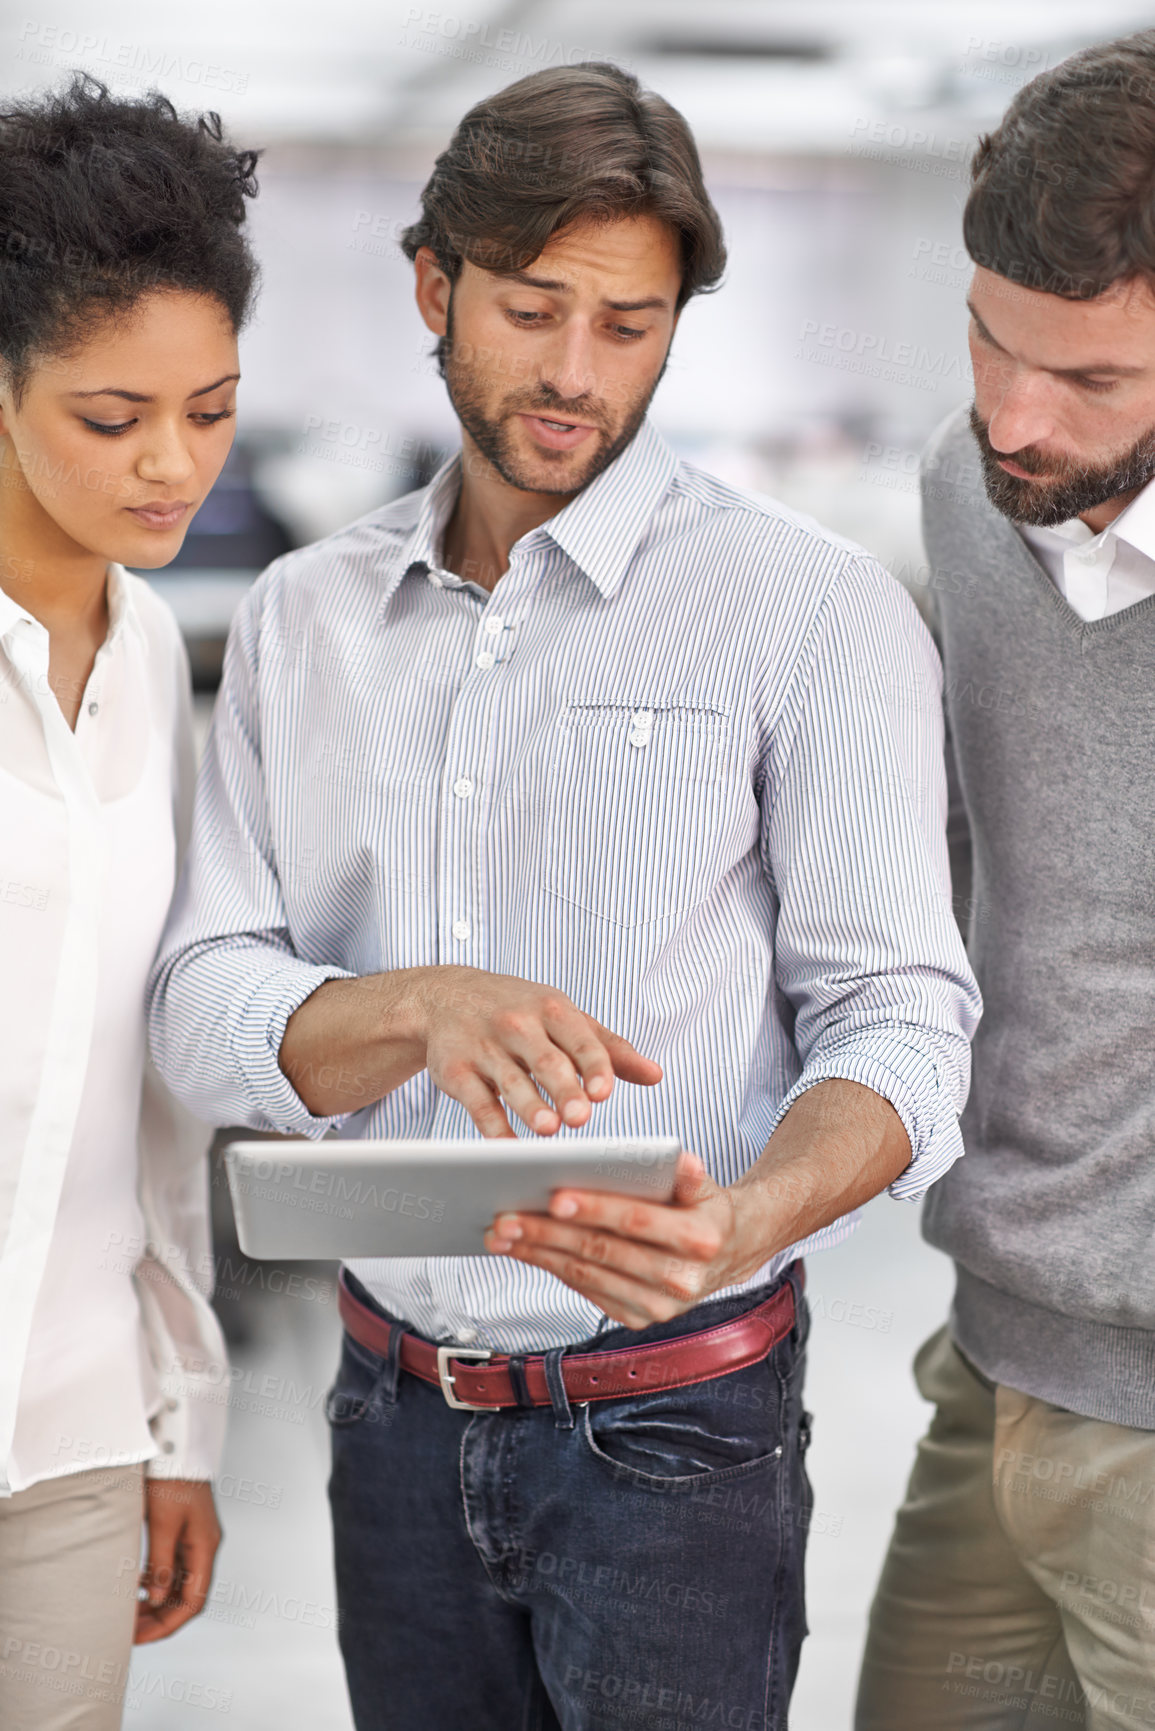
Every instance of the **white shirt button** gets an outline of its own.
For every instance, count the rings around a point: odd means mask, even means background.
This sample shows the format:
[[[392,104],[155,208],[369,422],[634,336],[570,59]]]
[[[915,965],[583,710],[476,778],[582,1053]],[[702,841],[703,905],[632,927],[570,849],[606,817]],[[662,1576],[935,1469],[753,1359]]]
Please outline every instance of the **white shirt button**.
[[[96,701],[93,701],[88,704],[88,712],[90,716],[95,716],[98,712],[99,706]]]
[[[488,635],[495,636],[502,632],[504,628],[504,619],[499,615],[492,615],[485,621],[485,630]]]
[[[634,712],[631,718],[632,726],[639,731],[648,730],[652,727],[653,717],[652,712],[647,710],[639,710]]]
[[[635,730],[630,731],[628,738],[631,745],[637,747],[646,747],[650,743],[651,735],[648,730]]]
[[[472,1327],[466,1327],[458,1331],[457,1338],[458,1342],[463,1345],[469,1345],[478,1339],[478,1332],[476,1328]]]
[[[452,791],[458,798],[468,798],[474,790],[474,784],[469,778],[464,776],[454,780]]]
[[[453,923],[452,928],[452,934],[455,940],[462,942],[468,941],[471,934],[471,930],[469,922],[464,920],[458,920]]]
[[[485,669],[491,668],[494,664],[495,657],[490,651],[480,651],[476,657],[476,664],[478,668]]]

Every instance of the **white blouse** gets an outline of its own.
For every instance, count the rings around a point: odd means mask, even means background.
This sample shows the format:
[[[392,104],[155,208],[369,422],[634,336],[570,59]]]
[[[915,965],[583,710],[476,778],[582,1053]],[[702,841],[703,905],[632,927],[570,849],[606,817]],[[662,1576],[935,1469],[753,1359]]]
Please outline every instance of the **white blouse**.
[[[188,664],[173,615],[144,581],[109,566],[109,624],[72,733],[48,684],[49,634],[10,594],[0,590],[0,1144],[0,1496],[48,1478],[101,1466],[148,1461],[150,1474],[204,1479],[215,1471],[223,1438],[228,1381],[223,1339],[208,1302],[212,1281],[205,1130],[179,1109],[146,1063],[144,989],[165,918],[191,806],[194,768]]]

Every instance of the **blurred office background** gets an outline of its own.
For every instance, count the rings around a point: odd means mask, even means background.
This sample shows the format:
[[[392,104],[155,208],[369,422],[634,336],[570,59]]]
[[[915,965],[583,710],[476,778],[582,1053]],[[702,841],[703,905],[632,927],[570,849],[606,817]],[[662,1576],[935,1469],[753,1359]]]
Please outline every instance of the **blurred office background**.
[[[627,66],[681,109],[694,127],[731,250],[726,286],[687,308],[652,414],[684,455],[742,485],[776,494],[863,543],[918,595],[925,580],[917,521],[917,450],[936,422],[970,394],[963,303],[969,272],[960,237],[970,151],[1022,84],[1080,46],[1152,24],[1150,7],[1116,0],[735,0],[452,0],[437,6],[385,0],[254,0],[159,9],[148,0],[26,0],[0,23],[4,95],[33,91],[82,66],[118,89],[162,88],[181,109],[219,109],[236,143],[265,147],[251,229],[265,274],[258,313],[242,344],[244,376],[235,457],[190,534],[178,566],[154,578],[186,628],[206,720],[229,619],[244,590],[267,560],[421,483],[453,443],[455,429],[397,243],[435,155],[464,111],[484,94],[541,67],[603,57]],[[206,1708],[249,1731],[349,1731],[337,1646],[324,1491],[327,1445],[321,1399],[336,1356],[333,1269],[251,1265],[235,1250],[226,1195],[217,1186],[219,1303],[236,1346],[231,1433],[220,1502],[227,1535],[208,1614],[173,1643],[143,1650],[133,1673],[125,1724],[143,1731],[202,1726]],[[916,1210],[879,1199],[853,1240],[810,1265],[815,1321],[810,1404],[816,1409],[809,1639],[791,1721],[798,1731],[840,1731],[847,1726],[867,1603],[924,1416],[907,1368],[915,1346],[946,1315],[949,1265],[919,1242]]]

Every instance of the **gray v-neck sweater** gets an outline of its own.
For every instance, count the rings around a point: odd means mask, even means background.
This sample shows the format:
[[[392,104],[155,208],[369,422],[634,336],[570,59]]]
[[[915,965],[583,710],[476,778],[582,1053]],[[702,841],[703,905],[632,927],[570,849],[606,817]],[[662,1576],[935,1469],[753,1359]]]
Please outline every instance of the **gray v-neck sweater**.
[[[1132,1426],[1155,1428],[1155,595],[1098,622],[1086,623],[1073,611],[1011,525],[986,501],[975,443],[963,410],[939,429],[924,464],[923,501],[932,598],[943,656],[947,716],[972,843],[968,949],[986,1004],[973,1051],[973,1084],[962,1124],[966,1156],[928,1193],[924,1236],[956,1259],[958,1280],[951,1324],[959,1346],[986,1376],[1074,1411]]]

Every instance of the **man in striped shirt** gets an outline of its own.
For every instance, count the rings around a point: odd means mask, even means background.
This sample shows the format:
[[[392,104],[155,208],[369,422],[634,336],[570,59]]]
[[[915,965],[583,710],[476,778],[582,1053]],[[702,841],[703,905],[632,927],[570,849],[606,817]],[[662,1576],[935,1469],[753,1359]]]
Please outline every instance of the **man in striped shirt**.
[[[670,1206],[559,1192],[548,1216],[500,1217],[481,1257],[363,1261],[343,1274],[344,1351],[330,1405],[341,1640],[358,1728],[710,1724],[783,1727],[804,1628],[802,1561],[810,1498],[804,1465],[802,1256],[848,1231],[854,1209],[882,1189],[915,1199],[955,1161],[978,998],[953,919],[946,863],[939,664],[911,603],[870,557],[814,525],[681,464],[644,418],[684,303],[719,280],[725,250],[686,123],[623,71],[593,65],[536,74],[471,110],[437,165],[405,244],[462,433],[462,451],[428,487],[273,565],[237,616],[202,777],[190,859],[154,978],[151,1037],[169,1082],[203,1117],[299,1133],[426,1137],[571,1132],[679,1136],[687,1150]]]

